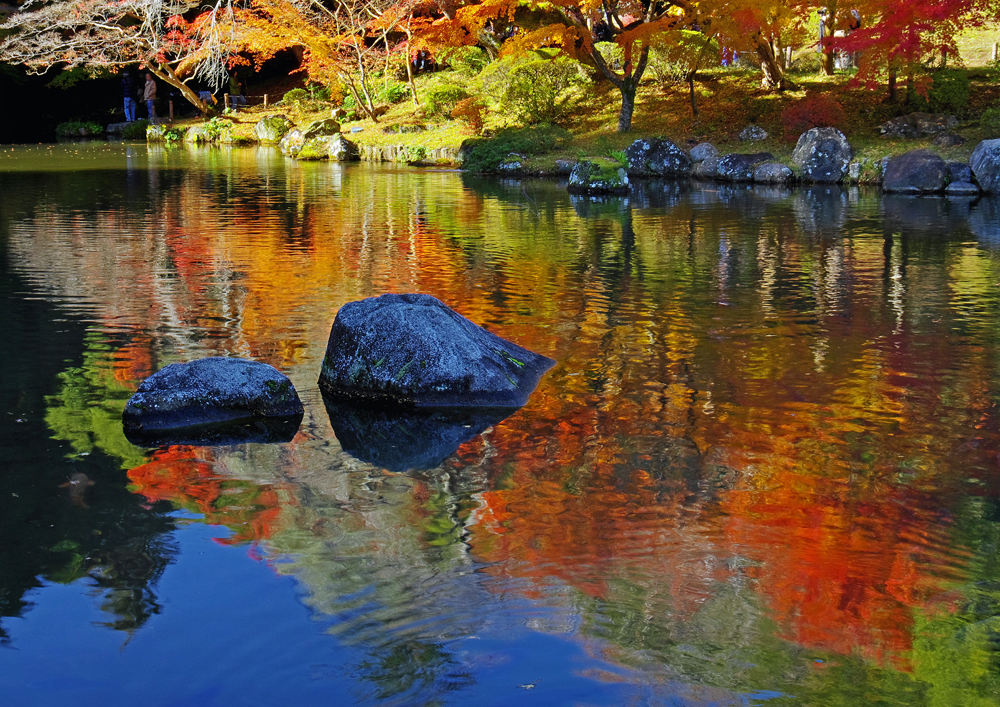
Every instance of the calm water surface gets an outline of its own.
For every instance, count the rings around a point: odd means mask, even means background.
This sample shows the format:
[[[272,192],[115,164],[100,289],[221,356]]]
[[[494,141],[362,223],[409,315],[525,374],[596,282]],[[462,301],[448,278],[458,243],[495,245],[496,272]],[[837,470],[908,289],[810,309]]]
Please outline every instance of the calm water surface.
[[[874,192],[645,185],[629,199],[574,199],[555,183],[467,178],[455,172],[287,162],[273,149],[198,149],[92,145],[5,147],[0,154],[0,351],[5,369],[0,384],[0,688],[5,704],[255,705],[260,704],[996,704],[1000,693],[1000,204],[883,197]],[[425,448],[411,422],[357,419],[325,406],[316,382],[330,324],[343,303],[388,291],[432,293],[475,322],[557,361],[525,407],[452,448]],[[265,361],[288,373],[307,406],[302,426],[290,444],[139,448],[124,440],[119,415],[140,380],[167,364],[209,355],[238,355]]]

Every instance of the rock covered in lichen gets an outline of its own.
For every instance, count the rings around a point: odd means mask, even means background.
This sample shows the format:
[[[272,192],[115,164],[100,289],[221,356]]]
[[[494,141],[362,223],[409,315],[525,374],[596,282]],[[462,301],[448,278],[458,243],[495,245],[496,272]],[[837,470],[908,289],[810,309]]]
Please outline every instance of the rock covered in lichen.
[[[387,294],[346,304],[339,311],[332,326],[319,380],[321,391],[334,398],[377,405],[417,407],[517,407],[524,404],[543,373],[555,362],[486,331],[448,307],[437,298],[424,294]]]
[[[239,358],[210,357],[189,362],[169,365],[145,379],[127,403],[123,413],[123,423],[127,433],[164,433],[184,431],[190,438],[193,430],[257,419],[294,418],[303,414],[303,408],[295,388],[287,377],[268,364]]]

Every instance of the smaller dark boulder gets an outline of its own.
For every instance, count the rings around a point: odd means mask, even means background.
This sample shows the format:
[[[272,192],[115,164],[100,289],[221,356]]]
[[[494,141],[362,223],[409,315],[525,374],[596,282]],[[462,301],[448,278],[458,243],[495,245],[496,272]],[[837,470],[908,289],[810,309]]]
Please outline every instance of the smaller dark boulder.
[[[589,160],[582,160],[576,163],[570,173],[567,184],[568,192],[575,194],[625,194],[629,192],[629,176],[625,169],[614,161],[601,158],[593,158]]]
[[[280,431],[292,425],[296,429],[303,413],[303,406],[293,385],[286,376],[267,364],[238,358],[212,357],[189,362],[169,365],[144,380],[125,406],[122,419],[126,435],[133,439],[166,438],[182,438],[189,441],[203,437],[209,440],[229,437],[233,428],[241,428],[253,435],[255,429],[270,438],[273,431],[267,425],[257,426],[256,421],[275,423],[270,426]],[[243,436],[238,430],[231,433],[238,437]]]
[[[717,179],[734,182],[751,182],[756,167],[773,159],[773,155],[769,152],[761,152],[748,154],[736,153],[726,155],[720,158],[717,167]]]
[[[319,380],[320,389],[330,397],[366,404],[413,407],[518,407],[524,404],[540,378],[555,362],[486,331],[448,307],[436,298],[425,294],[388,294],[345,304],[339,311],[332,326]]]
[[[945,188],[948,174],[947,166],[943,159],[935,153],[922,149],[912,151],[890,158],[886,166],[883,181],[883,191],[904,194],[925,194],[942,192]]]
[[[957,126],[957,120],[954,116],[946,114],[934,114],[922,112],[917,112],[895,118],[879,126],[879,131],[883,136],[893,138],[921,138],[945,132]]]

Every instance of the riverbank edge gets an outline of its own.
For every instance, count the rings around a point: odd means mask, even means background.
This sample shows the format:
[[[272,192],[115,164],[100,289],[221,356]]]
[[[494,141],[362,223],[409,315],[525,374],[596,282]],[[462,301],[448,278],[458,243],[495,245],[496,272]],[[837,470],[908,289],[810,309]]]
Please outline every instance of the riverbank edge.
[[[350,143],[357,150],[349,159],[375,163],[402,164],[415,167],[432,167],[458,169],[472,173],[510,178],[570,178],[575,164],[586,161],[608,162],[608,156],[577,155],[575,159],[567,159],[565,154],[557,150],[530,154],[508,153],[494,169],[480,170],[462,169],[471,145],[483,142],[484,138],[464,137],[461,143],[432,148],[416,143],[383,143],[365,142],[358,128],[343,132],[338,125],[334,133]],[[759,162],[784,168],[786,175],[783,179],[728,178],[719,174],[689,173],[675,175],[649,174],[634,170],[623,164],[630,179],[652,178],[705,183],[729,183],[792,186],[823,184],[882,187],[889,160],[920,150],[936,155],[926,147],[927,141],[917,139],[901,146],[895,142],[877,155],[867,154],[851,160],[839,178],[830,180],[805,179],[796,165],[771,155]],[[281,141],[260,139],[223,130],[205,131],[212,121],[185,124],[151,125],[147,132],[147,142],[173,143],[179,141],[192,144],[219,144],[235,146],[273,146],[291,159],[302,159],[282,148]],[[977,189],[949,195],[959,197],[977,196],[981,192],[973,176],[968,181]],[[947,185],[955,179],[947,177],[940,189],[916,190],[920,194],[943,194]],[[748,155],[755,153],[716,151],[717,158]],[[946,159],[937,154],[946,165],[968,167],[965,162]],[[671,141],[663,137],[648,138],[636,137],[633,145],[642,141]],[[337,161],[334,156],[322,156],[312,159]],[[292,130],[308,131],[309,127],[293,125]],[[681,150],[687,155],[693,154],[693,150]],[[750,142],[742,146],[751,148],[755,145]],[[350,137],[361,138],[356,143]],[[691,160],[696,165],[700,160]]]

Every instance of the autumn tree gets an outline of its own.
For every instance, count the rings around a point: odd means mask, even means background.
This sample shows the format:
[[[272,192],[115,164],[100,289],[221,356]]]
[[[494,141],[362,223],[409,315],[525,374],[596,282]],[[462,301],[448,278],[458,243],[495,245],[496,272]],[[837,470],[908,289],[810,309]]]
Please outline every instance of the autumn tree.
[[[216,4],[199,13],[197,3],[182,0],[54,0],[50,2],[27,2],[0,26],[8,34],[0,44],[0,61],[24,65],[36,73],[43,73],[53,67],[73,68],[78,67],[117,69],[139,63],[157,78],[178,90],[182,96],[204,114],[211,110],[186,83],[179,67],[185,64],[192,72],[191,76],[202,76],[213,82],[224,74],[224,65],[229,53],[230,39],[222,29],[226,17],[232,14],[232,0],[217,0]],[[198,14],[198,19],[192,23],[178,22],[187,13]]]
[[[924,62],[933,57],[957,55],[956,36],[966,28],[979,26],[1000,19],[1000,3],[977,0],[861,0],[854,4],[858,11],[860,27],[842,36],[828,37],[824,43],[828,48],[852,53],[858,58],[859,78],[872,84],[880,77],[888,77],[890,100],[896,99],[896,76],[901,72],[907,77],[908,90],[912,93],[915,70]]]

